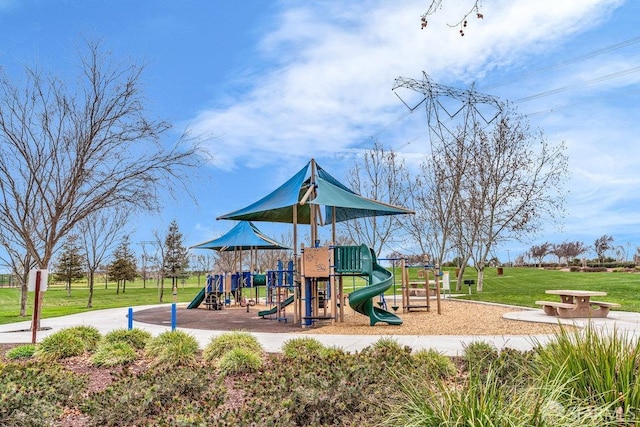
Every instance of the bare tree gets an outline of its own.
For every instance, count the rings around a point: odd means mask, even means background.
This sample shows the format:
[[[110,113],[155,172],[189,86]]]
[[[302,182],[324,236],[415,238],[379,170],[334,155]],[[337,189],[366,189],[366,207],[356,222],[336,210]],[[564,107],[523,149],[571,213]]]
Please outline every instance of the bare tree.
[[[550,242],[545,242],[540,245],[533,245],[529,250],[529,254],[533,259],[537,261],[539,267],[540,267],[545,256],[551,253],[552,245]]]
[[[417,214],[406,218],[405,227],[413,242],[417,243],[423,254],[430,254],[436,264],[441,265],[448,254],[453,250],[457,250],[462,262],[457,279],[456,289],[461,290],[461,280],[469,255],[461,253],[462,228],[456,225],[460,223],[459,199],[461,184],[469,163],[470,156],[466,153],[467,145],[459,142],[465,138],[464,129],[459,128],[457,137],[450,140],[443,139],[440,144],[432,144],[430,156],[421,165],[420,173],[412,184],[410,201]]]
[[[87,303],[87,308],[92,308],[95,279],[95,273],[103,262],[107,254],[112,251],[123,236],[128,234],[125,230],[125,226],[128,218],[124,210],[118,209],[110,210],[98,211],[84,218],[78,223],[78,227],[81,243],[85,256],[88,277],[89,293]]]
[[[595,240],[594,245],[594,250],[597,256],[600,263],[602,263],[605,257],[606,252],[612,248],[612,244],[614,240],[613,236],[604,235]]]
[[[190,254],[190,264],[192,267],[192,272],[197,276],[198,280],[198,284],[200,287],[200,280],[201,276],[212,271],[214,266],[216,257],[212,251],[209,251],[205,254]]]
[[[570,262],[570,261],[576,258],[580,255],[588,251],[589,247],[584,244],[585,243],[578,241],[573,242],[563,242],[564,250],[565,258],[566,256],[567,266]]]
[[[164,287],[165,271],[163,267],[165,265],[165,261],[167,257],[166,235],[161,235],[158,231],[154,231],[154,246],[156,249],[156,256],[158,269],[157,278],[157,283],[159,302],[163,302],[164,292]]]
[[[169,123],[151,118],[141,91],[142,66],[114,63],[98,42],[88,42],[86,52],[80,55],[79,77],[69,84],[54,76],[44,74],[35,67],[26,67],[24,84],[13,83],[5,73],[0,72],[0,224],[19,241],[39,268],[48,268],[56,246],[82,220],[97,211],[123,205],[134,210],[151,210],[159,207],[159,190],[164,187],[169,190],[190,175],[184,171],[199,164],[198,147],[185,145],[186,137],[172,147],[166,147],[160,139],[171,127]]]
[[[234,272],[237,270],[237,266],[239,261],[239,254],[235,251],[223,251],[218,253],[215,264],[215,268],[219,273]]]
[[[361,159],[357,160],[347,177],[350,187],[357,193],[365,197],[397,206],[405,206],[407,201],[409,176],[403,160],[392,150],[386,150],[376,141],[372,149],[365,151]],[[385,245],[392,243],[401,236],[402,228],[402,222],[397,215],[388,215],[384,216],[377,216],[342,222],[340,227],[352,241],[368,244],[377,253],[381,253]]]
[[[20,309],[19,316],[26,316],[26,311],[28,291],[28,281],[29,271],[35,266],[35,262],[26,250],[22,245],[12,240],[12,236],[1,234],[4,230],[0,226],[0,246],[4,249],[6,256],[0,256],[0,260],[7,266],[10,267],[13,277],[16,277],[21,290],[20,305]]]
[[[567,160],[564,143],[553,146],[540,134],[532,134],[529,130],[526,118],[512,113],[501,117],[490,131],[476,126],[473,137],[466,140],[470,143],[471,167],[466,170],[459,198],[461,202],[459,209],[464,212],[460,219],[467,241],[467,249],[472,255],[478,275],[477,290],[482,291],[485,264],[492,248],[501,241],[508,239],[521,239],[539,229],[543,218],[557,219],[563,214],[564,194],[560,191],[567,174]]]

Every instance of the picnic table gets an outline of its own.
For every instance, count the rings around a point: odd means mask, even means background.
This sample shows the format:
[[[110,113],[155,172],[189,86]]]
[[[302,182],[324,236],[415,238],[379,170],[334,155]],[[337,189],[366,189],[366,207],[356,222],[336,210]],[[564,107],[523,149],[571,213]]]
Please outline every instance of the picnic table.
[[[607,296],[607,292],[597,291],[573,290],[547,290],[546,293],[553,295],[560,295],[561,302],[541,301],[536,301],[536,304],[542,305],[544,312],[548,315],[564,318],[605,318],[608,314],[611,307],[621,307],[616,303],[597,301],[592,300],[591,297]]]

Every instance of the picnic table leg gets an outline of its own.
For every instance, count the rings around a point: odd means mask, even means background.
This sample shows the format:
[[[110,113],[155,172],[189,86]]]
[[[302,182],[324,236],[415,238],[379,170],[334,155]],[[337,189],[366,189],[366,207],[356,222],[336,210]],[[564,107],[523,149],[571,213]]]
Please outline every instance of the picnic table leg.
[[[574,297],[570,295],[561,295],[561,299],[563,303],[572,304],[574,304]]]

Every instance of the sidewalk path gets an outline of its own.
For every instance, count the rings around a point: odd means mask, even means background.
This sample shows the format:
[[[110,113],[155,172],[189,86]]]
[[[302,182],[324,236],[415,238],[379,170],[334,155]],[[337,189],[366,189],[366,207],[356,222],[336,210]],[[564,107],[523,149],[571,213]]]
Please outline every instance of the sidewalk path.
[[[303,330],[299,333],[271,333],[257,332],[253,333],[267,352],[279,352],[286,341],[296,337],[312,337],[321,341],[324,345],[340,347],[349,352],[359,351],[383,337],[392,338],[402,345],[407,345],[414,350],[431,348],[450,356],[461,355],[466,345],[476,341],[483,341],[493,344],[497,349],[510,348],[521,350],[529,350],[537,344],[544,344],[553,338],[549,335],[512,335],[508,336],[464,335],[444,335],[422,336],[390,335],[341,335],[305,334]],[[128,327],[128,308],[114,308],[59,317],[42,319],[41,327],[45,329],[37,332],[38,343],[45,337],[62,329],[79,325],[88,325],[96,327],[102,334],[118,329]],[[608,332],[618,331],[636,338],[640,332],[640,313],[612,311],[606,319],[563,319],[561,323],[583,327],[591,321],[592,325]],[[0,325],[0,343],[31,343],[30,321]],[[553,323],[557,323],[558,319],[545,315],[542,310],[532,309],[523,309],[523,311],[506,313],[503,317],[514,320]],[[151,308],[159,305],[135,306],[133,327],[146,330],[154,336],[171,329],[171,324],[159,325],[139,322],[135,322],[135,311]],[[194,336],[202,349],[214,337],[224,333],[223,331],[177,328]]]

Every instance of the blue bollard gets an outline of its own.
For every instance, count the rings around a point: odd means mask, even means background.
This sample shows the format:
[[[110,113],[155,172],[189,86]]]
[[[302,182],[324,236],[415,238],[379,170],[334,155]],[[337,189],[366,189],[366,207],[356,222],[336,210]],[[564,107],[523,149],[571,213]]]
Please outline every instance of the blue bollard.
[[[173,332],[176,328],[176,304],[174,303],[172,304],[171,313],[171,328]]]
[[[128,330],[132,330],[133,328],[133,311],[132,307],[129,307],[128,310]]]

